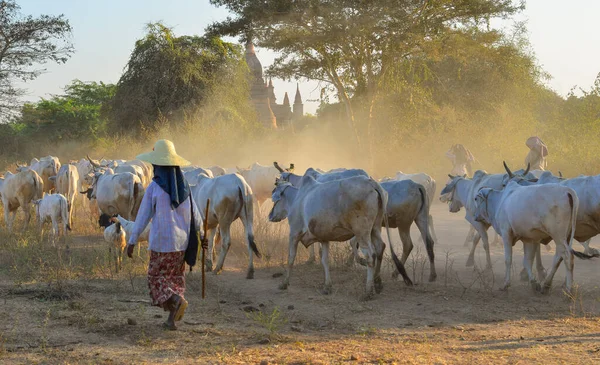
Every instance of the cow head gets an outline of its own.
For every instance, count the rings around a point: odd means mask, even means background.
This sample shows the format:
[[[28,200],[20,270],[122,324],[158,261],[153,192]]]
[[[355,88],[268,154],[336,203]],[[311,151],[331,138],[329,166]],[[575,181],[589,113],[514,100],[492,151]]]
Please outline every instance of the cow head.
[[[99,226],[105,228],[109,227],[110,226],[114,223],[115,223],[114,219],[116,219],[117,215],[118,214],[111,215],[107,215],[109,214],[102,213],[99,218],[98,221]]]
[[[478,192],[475,198],[475,206],[474,219],[478,222],[490,224],[490,222],[488,207],[488,200],[490,192],[494,189],[488,188],[481,188]]]
[[[99,179],[103,174],[104,173],[98,172],[93,172],[95,173],[88,174],[84,179],[84,180],[90,187],[86,190],[79,193],[84,194],[88,197],[89,200],[95,199],[96,197],[97,184]]]
[[[505,169],[507,173],[508,174],[504,176],[502,183],[503,187],[504,187],[511,181],[517,181],[515,182],[519,183],[522,181],[531,181],[531,179],[527,179],[531,177],[532,176],[527,176],[529,173],[530,169],[530,165],[528,162],[527,168],[524,170],[515,171],[514,173],[508,168],[507,164],[503,160],[503,164]]]
[[[17,163],[15,163],[16,167],[16,172],[21,172],[26,171],[30,169],[30,167],[26,165],[21,165]]]
[[[449,211],[452,213],[458,213],[463,206],[459,199],[456,198],[456,188],[457,184],[460,180],[465,179],[465,176],[458,176],[448,175],[450,180],[441,192],[440,195],[440,201],[443,203],[448,203],[449,207]]]
[[[292,197],[286,196],[286,190],[291,190],[295,188],[289,183],[283,182],[276,186],[272,193],[273,208],[269,214],[269,221],[274,222],[279,222],[287,218],[288,214],[288,201]]]

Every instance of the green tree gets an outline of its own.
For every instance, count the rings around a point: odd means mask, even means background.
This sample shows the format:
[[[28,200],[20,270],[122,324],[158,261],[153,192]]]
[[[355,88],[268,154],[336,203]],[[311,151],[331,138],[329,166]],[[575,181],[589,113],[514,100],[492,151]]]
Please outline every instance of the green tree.
[[[20,129],[20,134],[32,139],[51,140],[56,141],[67,140],[92,141],[104,136],[106,125],[105,109],[108,102],[115,95],[116,85],[93,82],[83,82],[79,80],[75,80],[64,88],[66,94],[56,95],[49,99],[43,99],[36,103],[27,103],[23,105],[20,116],[15,119],[16,128]]]
[[[348,122],[357,144],[373,146],[372,125],[376,102],[382,95],[382,87],[388,75],[393,73],[397,65],[433,54],[448,35],[456,31],[474,28],[484,31],[491,18],[511,16],[523,8],[523,4],[508,0],[435,0],[431,1],[397,0],[366,1],[360,0],[278,0],[257,2],[252,0],[211,0],[212,4],[228,8],[235,16],[214,24],[207,29],[214,34],[236,36],[253,40],[257,45],[277,51],[280,55],[268,71],[273,75],[285,78],[304,78],[323,81],[331,85],[338,98],[344,105]],[[370,143],[361,140],[360,135],[366,135]]]
[[[56,16],[44,15],[37,17],[22,15],[19,11],[21,7],[13,0],[0,0],[0,116],[5,117],[14,113],[19,107],[19,97],[23,94],[24,90],[18,88],[14,84],[16,80],[26,81],[35,79],[44,71],[38,66],[50,62],[65,63],[74,51],[70,40],[71,26],[63,15]]]
[[[157,22],[147,25],[147,33],[145,37],[137,41],[124,72],[119,81],[116,94],[111,104],[111,121],[116,130],[137,133],[151,133],[166,125],[174,128],[183,121],[186,115],[193,112],[207,100],[216,86],[230,83],[234,78],[244,87],[247,68],[243,62],[240,47],[223,41],[215,37],[182,36],[176,37],[171,29]]]

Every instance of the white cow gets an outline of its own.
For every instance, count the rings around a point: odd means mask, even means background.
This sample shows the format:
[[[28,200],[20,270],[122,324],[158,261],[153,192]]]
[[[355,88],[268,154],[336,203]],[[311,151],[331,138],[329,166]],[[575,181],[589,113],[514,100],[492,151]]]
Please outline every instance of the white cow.
[[[76,166],[69,164],[61,165],[58,175],[55,177],[50,177],[50,181],[54,182],[58,193],[66,197],[68,204],[69,221],[69,226],[72,227],[72,218],[74,207],[75,198],[77,195],[78,189],[81,185],[79,181],[79,174]]]
[[[144,187],[145,188],[152,182],[153,176],[153,166],[150,164],[140,160],[135,159],[133,160],[127,161],[122,164],[127,165],[128,165],[140,167],[142,171],[142,176],[141,176]]]
[[[61,166],[59,159],[57,157],[49,156],[40,158],[39,160],[35,158],[31,161],[29,166],[23,165],[17,165],[17,172],[26,171],[24,170],[30,169],[34,171],[41,177],[44,184],[44,192],[49,193],[55,189],[54,182],[50,180],[50,177],[57,175],[59,170]]]
[[[4,209],[4,214],[5,220],[9,233],[12,233],[12,229],[14,221],[18,208],[21,207],[25,216],[25,221],[24,230],[27,229],[30,219],[30,205],[32,201],[43,197],[43,182],[40,176],[34,170],[25,170],[14,174],[7,172],[3,178],[0,178],[0,193]]]
[[[227,174],[226,169],[223,168],[219,166],[215,165],[215,166],[210,167],[206,170],[210,170],[212,173],[214,177],[222,176],[223,175]]]
[[[115,272],[118,273],[122,266],[122,258],[124,250],[126,246],[126,233],[123,229],[121,224],[118,220],[113,224],[105,228],[104,233],[104,238],[108,245],[109,253],[112,253],[115,263]]]
[[[33,203],[36,209],[36,214],[38,222],[38,227],[41,235],[43,235],[43,227],[46,222],[51,221],[52,227],[52,233],[53,241],[60,235],[59,222],[62,223],[64,235],[66,236],[71,229],[69,218],[68,206],[68,202],[64,195],[60,194],[52,194],[48,195],[45,195],[42,199],[34,200]]]
[[[212,260],[214,256],[214,241],[218,226],[222,242],[219,258],[214,273],[219,273],[223,267],[225,258],[231,243],[230,226],[238,217],[244,226],[249,256],[249,264],[247,272],[247,279],[252,279],[254,275],[253,254],[260,258],[261,257],[254,240],[253,227],[253,195],[251,189],[240,174],[229,174],[212,178],[204,174],[199,174],[196,185],[191,186],[194,201],[201,212],[202,218],[208,220],[208,257],[206,258],[207,270],[212,270]],[[204,217],[207,199],[210,199],[209,213],[208,217]]]
[[[450,180],[441,192],[440,201],[449,203],[449,211],[452,213],[458,213],[463,206],[465,209],[465,218],[476,232],[476,234],[469,233],[465,242],[466,243],[473,239],[473,243],[466,264],[469,267],[474,265],[474,255],[476,247],[480,239],[483,241],[483,246],[486,253],[486,260],[488,269],[492,267],[487,230],[489,229],[490,225],[474,220],[475,202],[475,198],[480,188],[489,187],[499,190],[503,188],[503,184],[504,174],[488,174],[484,171],[478,169],[471,180],[464,177],[449,175]],[[538,264],[541,265],[541,260]]]
[[[91,187],[86,191],[80,193],[87,194],[89,199],[96,199],[100,212],[110,216],[118,214],[129,220],[135,220],[142,199],[144,194],[144,188],[139,177],[130,173],[123,173],[115,174],[110,168],[103,172],[95,172],[92,176],[88,176]]]
[[[596,176],[582,176],[570,179],[564,179],[554,175],[549,171],[545,171],[539,177],[536,182],[531,182],[524,178],[516,175],[512,179],[521,185],[544,184],[559,184],[573,189],[576,193],[580,200],[580,204],[577,217],[577,226],[574,238],[584,246],[584,253],[590,255],[590,254],[599,253],[599,251],[589,246],[591,238],[600,233],[600,175]]]
[[[269,215],[269,221],[278,222],[287,218],[290,227],[288,264],[284,280],[279,289],[287,289],[299,241],[307,247],[318,241],[322,247],[321,261],[325,272],[324,294],[330,293],[331,288],[331,279],[329,273],[328,258],[330,241],[342,242],[356,237],[359,244],[366,252],[367,269],[366,298],[371,298],[374,289],[379,293],[383,288],[380,271],[385,245],[381,237],[381,229],[385,215],[385,208],[387,204],[387,194],[380,184],[368,177],[359,176],[324,183],[320,183],[309,176],[305,176],[299,189],[288,183],[280,183],[273,191],[272,198],[274,205]],[[413,285],[404,267],[390,246],[393,260],[407,285]]]
[[[237,167],[238,171],[244,178],[252,190],[255,202],[258,204],[259,210],[262,203],[271,197],[271,195],[276,178],[280,175],[280,171],[273,166],[263,166],[258,163],[254,163],[250,168],[243,168]]]
[[[322,172],[318,169],[310,168],[306,170],[304,175],[297,175],[289,171],[285,171],[278,166],[277,161],[273,164],[281,172],[280,177],[276,179],[275,184],[277,185],[284,182],[287,182],[291,184],[295,187],[300,188],[302,184],[302,180],[304,176],[309,176],[317,181],[322,183],[337,180],[345,179],[350,177],[361,176],[369,177],[368,173],[361,169],[350,169],[340,168],[331,170],[327,172]],[[311,245],[308,247],[309,253],[309,257],[307,261],[309,263],[316,261],[315,245]],[[358,258],[355,244],[352,244],[353,255],[356,261],[362,264],[362,261]]]
[[[193,169],[187,169],[189,170],[183,172],[183,175],[190,185],[195,185],[197,184],[201,174],[203,174],[208,177],[213,178],[214,176],[211,170],[209,170],[199,167],[197,167]]]
[[[420,173],[408,174],[398,171],[395,176],[395,180],[400,181],[406,180],[410,180],[415,182],[421,185],[426,189],[429,202],[429,208],[433,204],[433,200],[435,196],[437,186],[435,180],[429,175],[425,173]],[[429,216],[428,222],[430,231],[434,241],[437,242],[438,240],[434,227],[433,223],[433,219],[432,215],[428,212]]]
[[[574,254],[581,258],[589,258],[593,257],[575,251],[572,247],[573,240],[575,233],[579,201],[576,192],[570,188],[554,184],[543,185],[521,186],[514,181],[509,183],[503,191],[494,190],[490,188],[482,188],[478,193],[475,200],[476,207],[474,216],[477,221],[492,225],[501,236],[504,242],[505,258],[505,280],[502,290],[506,290],[510,285],[512,258],[512,248],[519,239],[524,243],[525,256],[524,263],[530,281],[538,291],[545,292],[550,288],[552,280],[560,264],[564,259],[566,270],[566,289],[571,292],[573,279]],[[547,244],[550,240],[554,240],[556,244],[556,249],[551,270],[543,281],[541,286],[536,281],[532,271],[532,266],[536,248],[539,243]],[[538,278],[542,277],[543,273],[538,272]]]

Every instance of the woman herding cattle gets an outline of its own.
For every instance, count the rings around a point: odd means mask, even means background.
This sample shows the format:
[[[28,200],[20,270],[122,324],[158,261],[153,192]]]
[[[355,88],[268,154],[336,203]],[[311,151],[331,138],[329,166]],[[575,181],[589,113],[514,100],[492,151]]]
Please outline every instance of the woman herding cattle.
[[[152,305],[158,306],[171,313],[163,326],[171,330],[176,330],[175,322],[181,320],[189,303],[184,299],[185,283],[184,271],[185,267],[184,255],[192,232],[201,230],[201,217],[190,195],[190,188],[182,173],[180,167],[190,165],[188,161],[176,154],[173,142],[166,140],[158,140],[155,145],[152,152],[139,155],[137,159],[151,163],[154,168],[154,178],[147,188],[136,219],[133,231],[128,241],[127,254],[131,258],[133,253],[133,249],[140,235],[152,218],[152,224],[149,239],[150,258],[148,270],[148,282]],[[190,226],[194,217],[195,230]]]
[[[530,151],[526,157],[525,162],[525,166],[530,165],[530,170],[545,170],[547,164],[546,157],[548,154],[548,150],[546,145],[542,141],[539,137],[534,136],[527,139],[526,144],[530,149]]]

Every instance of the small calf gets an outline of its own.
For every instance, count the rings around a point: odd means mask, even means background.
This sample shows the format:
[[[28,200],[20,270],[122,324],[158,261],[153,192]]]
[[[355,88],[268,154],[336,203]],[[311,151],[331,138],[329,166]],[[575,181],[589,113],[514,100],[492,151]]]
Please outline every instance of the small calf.
[[[36,213],[40,234],[43,234],[43,225],[50,219],[52,223],[52,229],[53,239],[60,235],[60,231],[58,223],[61,222],[63,226],[64,235],[67,236],[67,231],[71,230],[69,223],[68,204],[67,199],[61,194],[51,194],[49,195],[45,195],[44,198],[33,201],[36,211]]]
[[[126,233],[121,224],[116,218],[110,218],[113,224],[105,228],[104,233],[104,238],[107,243],[109,243],[109,253],[113,252],[113,256],[115,260],[115,272],[118,273],[122,266],[122,257],[124,250],[126,246]]]

